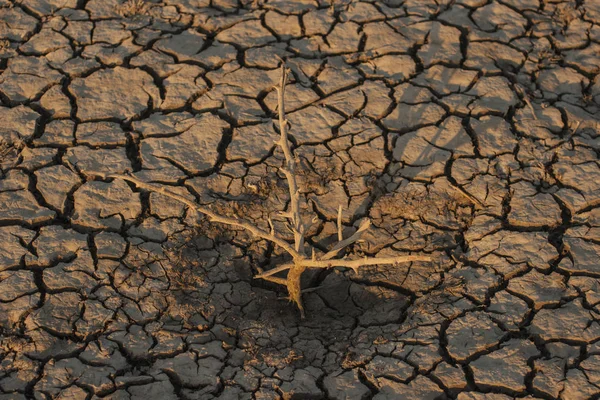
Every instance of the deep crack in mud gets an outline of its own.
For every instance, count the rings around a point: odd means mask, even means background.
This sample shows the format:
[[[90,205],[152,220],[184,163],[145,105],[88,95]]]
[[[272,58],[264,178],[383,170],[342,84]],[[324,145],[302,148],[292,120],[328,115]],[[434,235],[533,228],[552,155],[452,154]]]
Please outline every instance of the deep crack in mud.
[[[328,0],[0,0],[0,399],[511,399],[579,399],[600,397],[600,67],[600,1],[487,0],[386,0],[382,1]],[[259,271],[287,261],[283,251],[240,230],[213,225],[175,200],[99,174],[133,174],[223,213],[243,217],[268,230],[268,216],[286,209],[290,200],[279,171],[284,158],[275,144],[280,58],[291,68],[286,101],[292,143],[299,162],[298,180],[309,212],[319,217],[307,235],[308,243],[325,252],[337,240],[337,210],[343,204],[345,234],[350,235],[365,216],[374,223],[364,240],[348,249],[348,256],[430,255],[435,261],[349,270],[326,270],[304,275],[306,320],[302,320],[280,286],[252,278]]]

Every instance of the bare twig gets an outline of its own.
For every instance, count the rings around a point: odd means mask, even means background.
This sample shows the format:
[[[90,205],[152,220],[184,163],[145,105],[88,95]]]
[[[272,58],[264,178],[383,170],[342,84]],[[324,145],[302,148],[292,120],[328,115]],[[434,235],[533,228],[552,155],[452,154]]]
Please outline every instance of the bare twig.
[[[352,269],[357,273],[359,268],[372,265],[398,264],[407,262],[424,261],[431,261],[431,257],[416,255],[389,257],[367,257],[360,259],[334,259],[341,251],[359,240],[370,225],[370,220],[364,219],[360,224],[356,232],[346,239],[343,238],[342,205],[338,207],[337,222],[337,234],[338,242],[327,252],[321,256],[317,255],[314,248],[310,249],[311,253],[310,257],[306,257],[305,244],[305,234],[309,225],[303,222],[301,216],[301,197],[296,178],[296,160],[291,149],[287,131],[288,123],[285,114],[285,88],[287,80],[287,69],[282,61],[281,72],[281,78],[278,89],[278,115],[280,137],[276,144],[282,149],[285,158],[284,165],[280,170],[284,175],[288,185],[290,200],[288,211],[278,214],[290,222],[285,226],[293,233],[294,241],[293,245],[278,236],[271,218],[268,218],[269,232],[240,219],[219,215],[210,208],[196,203],[183,196],[157,185],[144,182],[132,176],[114,174],[106,175],[98,173],[93,174],[103,178],[122,179],[128,181],[143,189],[158,193],[179,201],[186,205],[191,209],[206,215],[211,222],[215,222],[243,229],[258,237],[272,242],[280,247],[292,257],[292,261],[267,271],[260,269],[254,279],[261,279],[286,286],[289,294],[289,299],[295,303],[300,311],[302,317],[304,317],[304,310],[302,300],[301,276],[307,269],[343,267]],[[283,278],[274,275],[287,271],[287,276]]]
[[[357,272],[358,268],[365,266],[378,265],[386,265],[403,263],[407,262],[424,261],[428,262],[432,259],[428,256],[411,255],[413,256],[382,257],[366,257],[361,259],[351,260],[342,259],[324,260],[304,260],[300,263],[307,268],[326,268],[341,267],[350,268]]]
[[[579,127],[582,121],[580,120],[579,119],[576,123],[575,129],[573,131],[571,135],[572,136],[574,136],[576,134]]]
[[[216,222],[245,229],[254,235],[263,239],[268,240],[280,246],[294,258],[299,258],[300,256],[286,241],[255,226],[241,220],[229,217],[218,215],[208,208],[197,204],[190,200],[182,196],[156,185],[150,184],[128,175],[113,174],[107,175],[95,172],[94,174],[103,178],[112,178],[125,180],[135,184],[137,187],[161,194],[179,201],[183,203],[192,209],[204,214],[209,218],[211,222]]]
[[[277,284],[283,285],[287,285],[287,280],[283,278],[268,276],[268,277],[261,278],[263,279]]]
[[[369,228],[371,224],[369,220],[365,218],[362,222],[358,229],[353,235],[346,239],[337,243],[332,249],[321,258],[323,260],[327,260],[331,259],[336,256],[342,250],[352,244],[358,241],[364,232]]]
[[[344,267],[352,269],[356,272],[358,268],[365,266],[376,265],[386,265],[420,261],[423,262],[431,262],[431,257],[427,256],[413,255],[409,256],[383,257],[367,257],[360,259],[351,260],[343,259],[339,259],[327,260],[323,259],[309,260],[309,259],[298,261],[298,263],[307,268],[319,268],[323,269],[337,267]],[[291,269],[295,264],[285,264],[255,276],[254,279],[265,279],[280,272]]]
[[[292,264],[288,263],[269,270],[259,274],[259,275],[254,276],[255,279],[263,279],[265,278],[284,271],[288,270],[293,267],[294,264]]]
[[[338,234],[338,240],[339,242],[343,241],[343,235],[342,216],[342,206],[340,203],[338,210],[337,222]]]
[[[278,144],[282,149],[284,154],[286,167],[281,169],[287,179],[290,198],[290,209],[292,224],[292,230],[294,235],[295,247],[296,252],[302,255],[304,254],[304,227],[301,220],[300,209],[300,196],[297,184],[295,172],[296,162],[291,151],[287,133],[287,128],[288,122],[285,115],[285,89],[287,81],[287,70],[284,62],[281,63],[281,73],[280,86],[276,89],[278,93],[278,107],[279,119],[280,137]]]

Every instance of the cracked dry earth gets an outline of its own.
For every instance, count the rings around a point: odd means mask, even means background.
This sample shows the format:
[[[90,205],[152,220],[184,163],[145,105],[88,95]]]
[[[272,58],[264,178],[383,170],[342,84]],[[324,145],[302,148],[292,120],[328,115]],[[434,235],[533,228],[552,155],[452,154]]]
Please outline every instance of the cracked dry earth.
[[[324,0],[157,0],[122,4],[121,0],[0,0],[0,135],[2,142],[0,185],[0,399],[512,399],[579,399],[600,397],[600,1],[480,0],[330,1]],[[372,219],[373,227],[348,256],[430,255],[434,262],[304,274],[306,319],[302,321],[281,287],[251,277],[286,260],[280,249],[238,230],[212,225],[174,200],[101,175],[131,173],[229,215],[239,215],[268,230],[267,217],[287,208],[287,188],[278,169],[284,159],[276,144],[276,96],[280,59],[285,59],[291,72],[286,105],[307,210],[318,216],[306,239],[324,252],[336,239],[337,206],[343,204],[346,237],[366,218]]]

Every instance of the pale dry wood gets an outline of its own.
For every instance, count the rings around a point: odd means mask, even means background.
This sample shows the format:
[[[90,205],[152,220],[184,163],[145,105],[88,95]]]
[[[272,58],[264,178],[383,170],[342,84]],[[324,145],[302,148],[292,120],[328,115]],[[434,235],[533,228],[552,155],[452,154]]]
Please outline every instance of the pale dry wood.
[[[486,205],[476,198],[467,192],[466,190],[459,186],[453,186],[455,185],[451,186],[460,194],[473,204],[481,207],[485,207]]]
[[[371,224],[369,220],[365,218],[361,223],[357,231],[353,235],[346,239],[339,242],[328,252],[320,259],[327,260],[331,259],[337,255],[340,251],[359,240],[364,232],[369,228]]]
[[[129,175],[113,174],[109,175],[98,173],[93,174],[105,178],[122,179],[134,183],[137,187],[161,194],[179,201],[183,203],[192,209],[206,215],[210,221],[241,228],[246,230],[254,235],[263,239],[268,240],[276,244],[282,248],[294,258],[298,258],[301,256],[286,241],[253,225],[238,219],[219,215],[208,208],[197,204],[183,196],[177,194],[157,185],[147,183]]]
[[[263,279],[278,273],[281,272],[289,270],[294,264],[290,263],[287,263],[266,271],[254,276],[255,279]]]
[[[304,309],[301,297],[301,276],[306,268],[298,262],[304,258],[304,239],[305,227],[302,222],[300,213],[301,203],[300,195],[295,175],[296,161],[292,153],[287,133],[288,122],[285,116],[285,92],[287,80],[287,72],[285,63],[281,62],[281,77],[279,85],[276,89],[278,94],[278,109],[280,136],[278,144],[281,148],[284,154],[285,160],[285,167],[281,169],[287,181],[290,198],[290,208],[291,230],[294,236],[295,250],[302,258],[294,257],[294,262],[288,272],[286,280],[286,285],[289,295],[289,299],[295,303],[300,311],[302,319],[304,316]]]
[[[292,231],[294,235],[295,247],[296,252],[302,255],[304,254],[304,227],[301,220],[300,210],[301,204],[300,196],[295,174],[296,162],[292,153],[287,133],[287,128],[288,122],[285,115],[285,90],[287,82],[287,71],[284,61],[281,64],[281,75],[279,87],[276,88],[278,95],[278,108],[280,135],[278,143],[284,154],[286,167],[281,169],[287,179],[290,198],[290,211],[292,223]]]
[[[273,283],[274,283],[282,285],[287,286],[287,280],[284,278],[282,278],[270,276],[262,279],[272,282]]]
[[[360,267],[375,265],[386,265],[420,261],[425,262],[431,261],[431,257],[415,255],[390,257],[367,257],[360,259],[333,259],[344,249],[360,240],[365,231],[370,228],[370,221],[366,218],[360,223],[356,232],[346,239],[343,238],[342,211],[342,205],[338,207],[337,222],[337,232],[338,242],[327,252],[321,256],[316,255],[315,249],[311,248],[310,258],[305,257],[305,235],[308,224],[304,224],[301,217],[301,197],[297,182],[295,171],[297,162],[291,149],[287,131],[288,122],[285,116],[285,88],[287,81],[287,69],[282,61],[280,83],[276,89],[278,93],[278,106],[280,138],[276,143],[282,149],[285,158],[284,165],[280,170],[283,174],[288,184],[290,199],[289,210],[278,214],[291,222],[285,226],[293,233],[294,239],[293,245],[278,236],[272,220],[268,218],[270,231],[268,232],[240,219],[220,215],[208,207],[200,205],[185,197],[154,184],[144,182],[130,175],[93,173],[102,178],[121,179],[131,182],[140,188],[164,195],[179,201],[186,205],[191,209],[206,215],[211,222],[215,222],[243,229],[258,237],[272,242],[280,247],[292,257],[293,261],[267,271],[259,270],[259,274],[255,275],[254,279],[261,279],[286,286],[290,300],[296,304],[304,319],[304,310],[302,299],[301,277],[306,269],[343,267],[353,269],[356,273]],[[281,278],[273,275],[287,270],[287,277]]]
[[[337,222],[338,234],[338,240],[340,243],[343,239],[343,235],[342,216],[342,205],[339,205],[338,210]]]
[[[307,268],[317,268],[324,269],[338,267],[344,267],[352,269],[357,272],[358,268],[365,266],[378,265],[390,265],[411,262],[429,262],[433,260],[429,256],[411,255],[408,256],[382,257],[367,257],[360,259],[349,260],[347,259],[334,259],[330,260],[320,259],[308,259],[296,261],[297,263]],[[256,279],[266,279],[277,273],[291,269],[295,264],[288,263],[264,272],[254,277]]]
[[[386,265],[420,261],[429,262],[432,258],[428,256],[412,255],[410,256],[382,257],[367,257],[360,259],[351,260],[343,259],[321,260],[303,260],[299,262],[307,268],[324,268],[343,267],[353,269],[356,273],[359,267],[375,265]]]

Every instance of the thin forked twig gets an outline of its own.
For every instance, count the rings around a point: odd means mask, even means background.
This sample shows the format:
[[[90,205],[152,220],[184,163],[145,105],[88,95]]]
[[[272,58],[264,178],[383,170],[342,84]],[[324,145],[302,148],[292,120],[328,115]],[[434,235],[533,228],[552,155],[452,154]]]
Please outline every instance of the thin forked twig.
[[[337,222],[338,236],[338,242],[341,242],[343,239],[343,235],[342,216],[342,206],[340,203],[338,210]]]
[[[287,133],[287,128],[288,122],[285,115],[285,105],[284,103],[285,89],[287,82],[287,72],[285,63],[281,63],[281,73],[280,86],[276,88],[278,95],[278,106],[279,120],[280,138],[277,144],[282,148],[285,159],[285,168],[280,168],[287,180],[290,197],[290,218],[292,222],[292,230],[294,235],[295,247],[296,252],[303,256],[304,252],[304,227],[301,220],[300,209],[300,196],[295,173],[296,162],[292,154]]]
[[[302,261],[302,264],[308,268],[324,268],[343,267],[353,269],[356,273],[359,268],[364,266],[397,264],[406,262],[425,261],[431,261],[431,258],[427,256],[413,255],[411,256],[379,257],[366,257],[361,259],[351,260],[342,259],[322,260],[308,260]]]
[[[137,187],[161,194],[179,201],[183,203],[192,209],[206,215],[210,221],[241,228],[246,230],[256,236],[274,243],[282,248],[294,258],[300,257],[289,243],[282,239],[253,225],[238,219],[219,215],[208,208],[193,202],[185,197],[170,191],[160,186],[147,183],[129,175],[113,174],[102,174],[97,172],[93,174],[105,178],[111,178],[120,179],[134,183]]]

